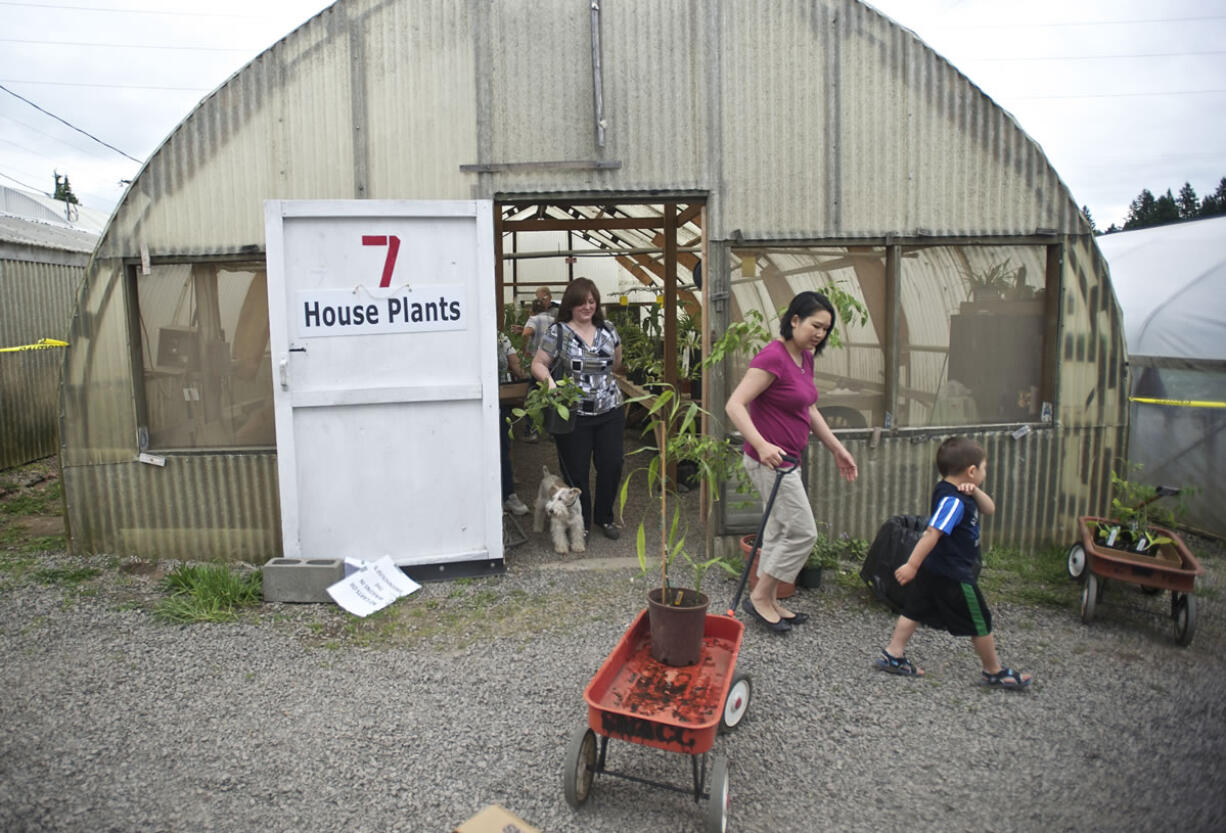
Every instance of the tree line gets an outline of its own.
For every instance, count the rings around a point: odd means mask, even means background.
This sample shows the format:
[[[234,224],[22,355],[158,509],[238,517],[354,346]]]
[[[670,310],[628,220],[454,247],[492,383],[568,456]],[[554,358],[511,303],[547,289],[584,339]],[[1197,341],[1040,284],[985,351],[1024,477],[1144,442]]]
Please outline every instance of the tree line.
[[[1168,187],[1165,194],[1156,197],[1149,189],[1144,189],[1130,204],[1129,212],[1121,229],[1113,223],[1104,231],[1098,230],[1087,206],[1083,206],[1081,210],[1096,235],[1155,226],[1226,214],[1226,177],[1222,177],[1213,193],[1199,198],[1190,183],[1185,182],[1176,197]]]

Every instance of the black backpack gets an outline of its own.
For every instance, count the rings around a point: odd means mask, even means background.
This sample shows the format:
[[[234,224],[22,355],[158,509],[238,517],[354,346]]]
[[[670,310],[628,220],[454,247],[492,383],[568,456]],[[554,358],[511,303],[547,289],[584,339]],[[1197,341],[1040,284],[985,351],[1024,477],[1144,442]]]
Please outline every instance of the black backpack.
[[[889,606],[895,613],[901,612],[904,599],[904,588],[900,586],[894,576],[894,571],[906,561],[915,545],[927,528],[927,516],[909,515],[900,515],[889,518],[881,527],[869,550],[861,569],[860,574],[877,599]]]

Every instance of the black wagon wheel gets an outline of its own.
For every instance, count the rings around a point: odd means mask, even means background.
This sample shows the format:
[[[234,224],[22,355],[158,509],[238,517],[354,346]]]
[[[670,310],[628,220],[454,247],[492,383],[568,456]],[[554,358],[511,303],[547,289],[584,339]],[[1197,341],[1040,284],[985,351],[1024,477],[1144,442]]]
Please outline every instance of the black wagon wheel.
[[[1175,639],[1177,645],[1185,647],[1191,644],[1196,628],[1196,600],[1194,594],[1172,593],[1172,617],[1174,621]]]
[[[744,718],[752,698],[752,681],[749,674],[738,672],[733,678],[724,705],[719,728],[719,733],[724,734],[735,730]]]
[[[727,829],[727,821],[729,797],[727,765],[726,759],[722,756],[717,755],[712,758],[712,766],[708,782],[709,790],[704,813],[704,833],[724,833]]]
[[[1079,542],[1073,544],[1069,549],[1067,555],[1067,572],[1070,578],[1074,580],[1080,580],[1084,573],[1087,561],[1087,556],[1082,544]]]
[[[1082,586],[1081,599],[1081,619],[1084,624],[1090,624],[1093,620],[1100,595],[1100,579],[1092,572],[1086,571],[1085,580]]]
[[[572,733],[566,749],[563,773],[563,783],[564,793],[567,803],[574,808],[580,807],[588,798],[593,779],[596,762],[596,735],[588,726],[582,726]]]

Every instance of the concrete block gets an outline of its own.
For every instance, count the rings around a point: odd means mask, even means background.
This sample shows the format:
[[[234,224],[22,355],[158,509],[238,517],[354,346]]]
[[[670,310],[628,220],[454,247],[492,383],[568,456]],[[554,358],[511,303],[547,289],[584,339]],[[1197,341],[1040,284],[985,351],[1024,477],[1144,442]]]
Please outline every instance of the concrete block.
[[[344,559],[273,558],[262,567],[263,600],[270,602],[318,603],[334,603],[325,590],[344,577]]]

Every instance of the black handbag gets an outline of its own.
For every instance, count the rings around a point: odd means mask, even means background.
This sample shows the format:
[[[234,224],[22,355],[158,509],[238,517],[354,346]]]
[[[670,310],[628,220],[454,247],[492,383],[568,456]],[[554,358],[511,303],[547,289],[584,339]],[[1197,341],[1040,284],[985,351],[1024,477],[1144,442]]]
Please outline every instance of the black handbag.
[[[544,412],[544,427],[547,432],[554,435],[568,434],[574,431],[577,417],[577,410],[573,406],[569,410],[569,417],[563,418],[554,407],[547,407]],[[560,321],[553,324],[557,331],[553,359],[550,366],[550,375],[555,381],[559,381],[566,376],[565,364],[561,359],[563,332]]]

